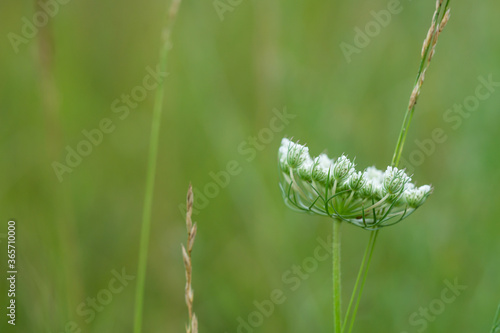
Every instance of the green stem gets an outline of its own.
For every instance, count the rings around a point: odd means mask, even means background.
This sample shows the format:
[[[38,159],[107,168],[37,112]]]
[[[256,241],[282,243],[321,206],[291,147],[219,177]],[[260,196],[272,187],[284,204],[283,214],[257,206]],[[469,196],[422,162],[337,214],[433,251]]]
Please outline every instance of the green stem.
[[[367,262],[365,267],[364,270],[363,276],[360,288],[357,298],[356,303],[349,327],[349,333],[353,331],[352,330],[357,312],[361,297],[363,291],[367,276],[372,257],[378,234],[379,230],[374,230],[376,231],[372,231],[373,239],[372,243],[371,244]]]
[[[335,218],[333,229],[333,281],[334,311],[334,332],[339,333],[341,332],[341,271],[340,263],[341,255],[340,251],[341,249],[341,239],[340,230],[341,220]]]
[[[358,273],[355,283],[354,287],[349,303],[344,319],[344,322],[342,328],[342,332],[344,332],[349,318],[350,311],[352,307],[353,303],[362,274],[364,270],[366,260],[370,251],[371,245],[373,241],[374,232],[371,232],[370,235],[369,241],[366,247],[364,254]]]
[[[161,120],[164,92],[162,79],[156,87],[150,138],[146,184],[142,220],[139,250],[137,281],[135,299],[134,329],[133,333],[140,333],[142,329],[142,320],[146,272],[150,232],[153,197],[156,169]],[[162,43],[159,54],[159,69],[161,73],[165,73],[167,66],[167,57],[170,46],[170,35],[179,4],[180,0],[174,0],[170,7],[168,24],[164,28],[162,34]]]

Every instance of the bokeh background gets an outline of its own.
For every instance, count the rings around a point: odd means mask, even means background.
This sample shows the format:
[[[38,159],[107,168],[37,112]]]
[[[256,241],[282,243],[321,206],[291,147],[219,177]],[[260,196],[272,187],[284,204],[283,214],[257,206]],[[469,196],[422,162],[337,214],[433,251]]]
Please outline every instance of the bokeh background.
[[[362,168],[373,165],[384,169],[390,162],[419,61],[420,50],[434,7],[434,1],[401,1],[402,10],[348,62],[339,47],[342,42],[354,45],[355,30],[374,20],[371,12],[387,9],[388,1],[234,1],[221,20],[212,1],[186,1],[182,3],[172,37],[173,47],[169,54],[154,201],[144,309],[144,332],[183,332],[187,316],[184,300],[184,273],[180,244],[187,238],[181,209],[189,182],[202,194],[213,180],[209,174],[225,170],[228,162],[235,159],[241,169],[193,218],[200,224],[193,254],[195,302],[201,332],[237,332],[239,317],[246,319],[256,308],[253,302],[265,300],[275,288],[285,290],[286,299],[254,332],[333,332],[331,262],[325,261],[292,293],[281,275],[313,254],[319,236],[325,239],[331,232],[331,220],[292,212],[283,204],[278,185],[276,153],[283,135],[307,142],[313,155],[326,151],[333,156],[346,152]],[[73,0],[61,5],[56,15],[15,53],[7,33],[21,34],[23,16],[30,20],[38,9],[31,1],[1,1],[0,8],[1,51],[0,56],[0,179],[2,274],[5,278],[7,220],[17,220],[18,269],[17,324],[14,330],[6,324],[6,279],[1,278],[1,332],[132,332],[135,279],[87,322],[76,312],[80,304],[107,288],[115,270],[136,275],[153,99],[152,91],[123,121],[112,110],[111,103],[142,83],[148,66],[155,69],[168,0],[110,2]],[[427,326],[426,332],[488,332],[500,297],[499,153],[500,89],[463,116],[457,129],[443,119],[446,111],[475,93],[479,76],[500,81],[499,1],[452,2],[452,18],[438,44],[437,53],[428,72],[403,156],[407,160],[437,127],[448,137],[414,167],[414,178],[419,184],[432,183],[436,190],[425,205],[404,222],[381,232],[355,326],[355,332],[415,332],[422,327],[410,324],[410,315],[440,297],[448,279],[468,287]],[[59,183],[52,167],[54,161],[64,162],[67,146],[74,148],[84,137],[81,131],[95,129],[103,118],[110,118],[117,127]],[[344,298],[346,304],[369,233],[346,224],[342,229]],[[254,158],[237,150],[268,127],[276,108],[297,116],[257,150]]]

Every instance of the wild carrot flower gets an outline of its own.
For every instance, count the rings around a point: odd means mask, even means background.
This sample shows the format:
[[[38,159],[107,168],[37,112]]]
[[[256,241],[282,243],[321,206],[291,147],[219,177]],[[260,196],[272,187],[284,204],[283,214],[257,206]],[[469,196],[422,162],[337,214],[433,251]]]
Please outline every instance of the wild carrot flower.
[[[285,203],[293,209],[339,219],[365,229],[374,230],[398,223],[407,217],[423,204],[432,191],[432,186],[424,185],[417,188],[406,173],[404,169],[388,166],[385,172],[373,167],[369,167],[362,171],[358,171],[354,162],[344,155],[336,159],[329,158],[325,153],[314,158],[310,157],[308,147],[284,138],[278,153],[280,169],[280,185]]]

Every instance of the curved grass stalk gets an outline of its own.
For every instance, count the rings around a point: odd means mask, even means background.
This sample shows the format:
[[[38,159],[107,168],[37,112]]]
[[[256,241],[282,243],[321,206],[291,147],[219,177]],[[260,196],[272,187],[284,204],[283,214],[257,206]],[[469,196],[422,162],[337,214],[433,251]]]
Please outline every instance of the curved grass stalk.
[[[443,5],[444,0],[436,0],[436,9],[433,16],[432,23],[422,47],[421,61],[415,82],[414,88],[410,97],[409,105],[407,109],[396,145],[391,165],[397,167],[400,161],[410,124],[414,114],[415,108],[420,92],[421,87],[424,81],[426,71],[434,54],[438,38],[440,34],[446,25],[450,17],[449,0]],[[351,302],[354,299],[361,274],[363,275],[359,292],[357,295],[356,301],[348,332],[350,333],[352,330],[363,290],[367,276],[368,271],[379,230],[373,230],[370,236],[370,240],[365,251],[365,255],[369,248],[369,256],[364,267],[365,258],[364,256],[362,262],[351,298]],[[347,319],[351,305],[350,303],[345,319],[347,323]],[[344,323],[344,330],[346,327]]]

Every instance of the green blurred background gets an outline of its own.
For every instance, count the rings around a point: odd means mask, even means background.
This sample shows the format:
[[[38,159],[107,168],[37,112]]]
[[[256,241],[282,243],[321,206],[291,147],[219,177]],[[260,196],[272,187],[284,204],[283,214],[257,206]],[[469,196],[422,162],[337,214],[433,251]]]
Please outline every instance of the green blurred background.
[[[145,295],[144,332],[182,332],[188,315],[184,302],[184,273],[180,244],[187,238],[181,209],[189,182],[202,193],[213,180],[209,174],[225,170],[228,162],[236,159],[241,169],[193,218],[200,224],[193,254],[195,305],[201,332],[237,332],[238,317],[246,319],[275,288],[285,291],[286,300],[253,332],[333,332],[331,262],[325,260],[292,292],[281,275],[313,254],[319,236],[325,239],[331,232],[331,220],[292,212],[283,204],[278,185],[276,153],[283,135],[308,143],[314,156],[326,150],[332,157],[347,152],[362,169],[373,164],[382,169],[389,164],[418,65],[420,50],[434,7],[434,1],[401,1],[402,10],[347,63],[339,45],[343,42],[353,44],[356,29],[374,20],[370,11],[386,10],[389,1],[243,1],[224,13],[221,21],[212,1],[186,1],[182,3],[173,34],[166,81]],[[132,332],[135,279],[87,322],[76,312],[78,307],[107,287],[115,271],[136,275],[153,99],[152,91],[123,121],[112,111],[111,103],[142,83],[147,67],[156,68],[161,30],[169,3],[157,0],[112,2],[69,0],[40,32],[14,52],[7,33],[21,34],[23,16],[31,20],[37,9],[31,1],[1,1],[0,10],[1,51],[0,56],[0,179],[2,274],[5,278],[7,220],[17,220],[18,251],[17,324],[14,330],[6,324],[6,279],[1,278],[1,331],[34,332]],[[446,111],[475,94],[479,76],[500,81],[499,1],[452,1],[452,18],[442,36],[427,76],[403,156],[407,159],[436,128],[442,128],[448,138],[414,167],[414,178],[419,184],[432,183],[436,189],[426,204],[410,218],[380,234],[355,327],[356,332],[418,332],[409,317],[440,297],[447,279],[468,287],[427,325],[426,332],[488,332],[500,295],[500,229],[498,216],[500,89],[464,116],[456,130],[443,117]],[[64,162],[68,145],[74,149],[83,138],[82,131],[97,128],[102,118],[110,118],[117,127],[59,183],[51,164],[55,161]],[[343,291],[346,304],[369,233],[346,224],[343,228]],[[296,118],[259,148],[254,159],[237,148],[269,126],[275,110],[285,109]]]

